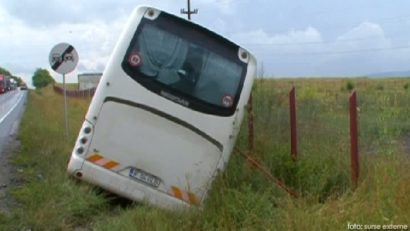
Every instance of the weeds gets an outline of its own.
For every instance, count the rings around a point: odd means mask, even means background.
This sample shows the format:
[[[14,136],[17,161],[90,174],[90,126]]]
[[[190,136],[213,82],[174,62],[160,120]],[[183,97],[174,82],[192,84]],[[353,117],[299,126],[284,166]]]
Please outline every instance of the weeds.
[[[347,80],[346,86],[346,90],[351,91],[355,88],[355,87],[353,82],[349,80],[348,82]]]
[[[125,207],[110,204],[110,199],[90,185],[70,179],[66,174],[66,164],[89,102],[81,99],[69,99],[70,142],[64,143],[62,97],[54,94],[51,88],[30,92],[28,106],[22,122],[19,136],[23,145],[14,160],[15,167],[20,169],[19,178],[25,183],[11,190],[20,205],[11,216],[0,215],[0,230],[72,230],[77,228],[99,230],[335,230],[346,230],[347,223],[378,224],[410,224],[410,175],[408,171],[410,161],[401,144],[408,141],[410,107],[410,96],[403,88],[403,80],[374,80],[356,79],[355,82],[337,79],[303,80],[274,80],[262,79],[257,82],[254,89],[255,149],[253,156],[270,169],[272,173],[301,195],[299,199],[293,199],[269,181],[264,176],[237,154],[233,153],[225,171],[216,178],[202,209],[176,212],[169,212],[138,203]],[[359,102],[360,148],[361,171],[359,187],[353,193],[350,188],[350,172],[347,92],[340,92],[340,88],[357,89]],[[299,155],[296,163],[289,156],[289,120],[287,95],[292,85],[296,85],[299,140]],[[246,152],[246,122],[245,120],[237,141],[237,148]],[[382,84],[383,91],[376,90]]]

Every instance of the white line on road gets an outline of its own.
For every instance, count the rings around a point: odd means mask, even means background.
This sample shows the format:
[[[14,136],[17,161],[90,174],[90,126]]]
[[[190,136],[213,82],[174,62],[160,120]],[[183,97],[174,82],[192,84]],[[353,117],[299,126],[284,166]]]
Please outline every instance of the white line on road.
[[[4,120],[17,106],[20,102],[23,97],[24,94],[22,92],[21,94],[15,105],[0,119],[0,125]]]

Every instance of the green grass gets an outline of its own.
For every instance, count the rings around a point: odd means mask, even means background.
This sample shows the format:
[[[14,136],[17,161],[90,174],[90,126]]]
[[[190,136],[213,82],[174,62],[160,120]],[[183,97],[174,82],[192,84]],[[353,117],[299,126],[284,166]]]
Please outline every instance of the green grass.
[[[79,90],[79,84],[77,83],[68,83],[64,84],[66,85],[66,90]],[[61,88],[63,88],[63,84],[61,83],[56,83],[55,85]]]
[[[410,92],[404,87],[408,79],[371,80],[365,79],[292,79],[270,80],[257,80],[254,88],[255,130],[255,151],[252,155],[301,196],[297,199],[290,197],[249,164],[238,153],[233,153],[227,168],[215,181],[202,210],[170,212],[135,203],[123,205],[118,203],[101,190],[70,178],[66,174],[66,165],[90,99],[69,99],[70,139],[68,143],[64,142],[62,97],[56,94],[49,88],[39,91],[30,91],[28,105],[20,129],[21,149],[15,156],[13,162],[18,170],[20,184],[11,190],[20,205],[9,215],[0,214],[0,230],[71,230],[78,228],[95,230],[347,230],[347,223],[372,224],[410,224],[410,156],[405,147],[410,140]],[[359,186],[356,191],[351,191],[350,174],[348,102],[348,85],[352,85],[358,92],[361,173]],[[289,155],[289,114],[287,94],[292,85],[296,85],[299,147],[298,162],[293,162]],[[236,147],[246,152],[247,142],[247,128],[245,120]]]

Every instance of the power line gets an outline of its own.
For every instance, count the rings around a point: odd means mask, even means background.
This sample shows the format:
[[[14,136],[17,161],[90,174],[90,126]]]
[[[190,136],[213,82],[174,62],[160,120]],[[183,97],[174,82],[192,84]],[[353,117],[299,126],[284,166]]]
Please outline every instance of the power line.
[[[244,1],[242,0],[235,0],[237,1],[229,0],[214,0],[213,3],[224,4],[230,4],[234,3],[236,4],[240,1]]]
[[[198,13],[198,9],[195,9],[191,11],[191,7],[190,0],[187,0],[187,10],[186,10],[182,8],[181,10],[181,14],[187,14],[188,20],[191,20],[191,14],[196,14]]]
[[[366,37],[353,38],[345,39],[340,39],[332,41],[322,41],[302,42],[287,42],[281,43],[257,42],[243,43],[243,45],[250,46],[265,46],[270,47],[285,46],[289,46],[310,45],[319,45],[332,44],[342,42],[350,42],[359,41],[372,40],[380,38],[381,37],[372,36],[368,36]],[[395,36],[383,37],[386,39],[393,39],[406,37],[410,36],[409,34],[396,34]]]
[[[398,24],[404,22],[408,22],[409,19],[410,21],[410,15],[401,15],[403,16],[384,18],[375,18],[363,21],[360,24],[356,25],[352,25],[352,23],[342,23],[344,22],[328,25],[330,24],[324,25],[309,25],[304,27],[310,27],[315,29],[319,31],[325,31],[327,32],[340,30],[346,28],[351,30],[353,27],[353,29],[358,27],[359,26],[364,22],[370,23],[372,24],[381,25]],[[227,33],[234,34],[238,32],[233,30],[228,30],[224,32]],[[273,33],[272,30],[264,30],[264,32],[269,33]],[[385,27],[383,26],[382,28],[384,31]],[[293,28],[290,24],[289,27]]]
[[[308,56],[313,55],[317,56],[322,55],[331,55],[346,54],[359,53],[376,52],[392,50],[399,50],[410,49],[410,46],[398,46],[400,47],[380,48],[358,49],[354,50],[337,51],[331,52],[333,51],[325,52],[316,52],[296,53],[298,52],[292,53],[280,53],[272,54],[275,56],[281,56],[279,57],[288,56]]]

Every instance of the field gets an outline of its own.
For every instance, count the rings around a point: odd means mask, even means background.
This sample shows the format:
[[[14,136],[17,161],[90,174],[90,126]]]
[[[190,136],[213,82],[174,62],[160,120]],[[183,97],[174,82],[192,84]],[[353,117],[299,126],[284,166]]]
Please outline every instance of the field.
[[[207,230],[347,230],[349,224],[374,225],[410,225],[410,103],[410,78],[397,79],[258,79],[253,89],[254,101],[255,150],[252,156],[263,164],[274,175],[299,194],[299,198],[293,198],[286,194],[237,153],[233,153],[227,169],[215,181],[203,209],[178,212],[168,212],[142,204],[124,201],[97,188],[75,180],[66,175],[66,165],[89,103],[90,99],[69,99],[70,136],[68,143],[64,141],[63,99],[49,88],[29,92],[29,101],[20,129],[19,135],[22,145],[12,162],[16,169],[17,181],[11,192],[18,205],[10,214],[0,214],[0,230]],[[360,172],[359,186],[355,191],[351,191],[348,103],[349,89],[354,87],[358,92]],[[297,106],[299,150],[298,160],[294,162],[290,157],[288,92],[294,84],[297,92]],[[247,123],[245,118],[237,143],[237,149],[247,152]]]

